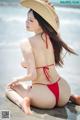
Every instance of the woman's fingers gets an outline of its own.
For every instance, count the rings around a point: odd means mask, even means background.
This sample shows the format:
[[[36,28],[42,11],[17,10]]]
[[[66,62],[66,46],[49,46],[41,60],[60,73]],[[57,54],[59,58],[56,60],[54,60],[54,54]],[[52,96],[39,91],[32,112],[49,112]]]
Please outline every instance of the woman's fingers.
[[[14,82],[8,85],[10,88],[16,87],[15,86],[19,83],[16,82]]]
[[[19,84],[19,80],[16,80],[8,84],[9,89],[10,88],[13,88]]]
[[[15,87],[16,89],[17,84],[11,84],[10,88],[14,89]]]

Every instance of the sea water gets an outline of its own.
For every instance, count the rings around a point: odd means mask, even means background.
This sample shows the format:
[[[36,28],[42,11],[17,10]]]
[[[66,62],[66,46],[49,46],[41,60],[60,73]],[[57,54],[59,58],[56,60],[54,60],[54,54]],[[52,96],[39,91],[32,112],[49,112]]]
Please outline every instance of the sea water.
[[[80,83],[80,9],[76,8],[77,9],[72,8],[56,7],[56,11],[59,17],[60,21],[60,28],[59,33],[60,31],[61,36],[65,43],[66,43],[73,48],[78,55],[79,56],[71,55],[70,55],[67,53],[64,59],[64,67],[62,68],[57,67],[57,70],[60,72],[61,76],[65,78],[69,83],[73,85],[72,87],[75,86],[75,83]],[[33,35],[33,33],[31,32],[26,31],[25,24],[25,22],[27,18],[27,13],[28,9],[23,8],[20,6],[0,6],[0,51],[4,48],[10,48],[16,47],[17,49],[17,46],[21,40],[22,41],[25,38],[29,37]],[[9,50],[10,54],[12,54],[11,51],[10,52]],[[8,69],[9,66],[5,68]],[[7,73],[6,71],[5,75]],[[5,54],[6,56],[6,51]],[[13,62],[15,62],[14,60]]]

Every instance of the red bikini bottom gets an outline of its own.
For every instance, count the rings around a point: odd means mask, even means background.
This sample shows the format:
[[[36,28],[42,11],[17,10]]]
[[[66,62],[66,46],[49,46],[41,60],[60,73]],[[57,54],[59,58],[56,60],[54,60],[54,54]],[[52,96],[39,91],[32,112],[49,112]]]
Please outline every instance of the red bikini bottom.
[[[55,83],[47,85],[48,87],[55,96],[56,98],[56,104],[58,104],[59,98],[59,88],[58,81],[60,80],[60,76],[57,81]]]
[[[59,88],[58,81],[60,80],[60,76],[56,82],[51,84],[47,84],[47,87],[49,88],[51,92],[55,95],[56,101],[56,106],[58,104],[59,98]],[[33,83],[36,84],[46,85],[46,84],[40,83]]]

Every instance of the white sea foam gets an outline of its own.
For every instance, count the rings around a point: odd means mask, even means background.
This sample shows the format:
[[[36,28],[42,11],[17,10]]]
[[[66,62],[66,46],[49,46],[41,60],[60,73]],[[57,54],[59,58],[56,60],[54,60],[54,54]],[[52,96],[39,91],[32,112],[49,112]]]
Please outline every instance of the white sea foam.
[[[0,48],[9,47],[19,47],[20,43],[21,42],[7,42],[9,43],[5,42],[1,42],[0,44]]]
[[[2,22],[15,22],[16,23],[17,21],[19,25],[19,21],[20,22],[24,23],[26,20],[26,18],[21,16],[10,16],[9,18],[5,18],[3,17],[1,21]],[[71,21],[70,19],[64,19],[60,18],[60,23],[64,25],[65,24],[66,25],[70,24],[68,25],[75,25],[80,26],[80,22],[78,18],[77,20],[76,18]]]
[[[62,12],[71,13],[75,13],[80,14],[80,9],[78,8],[75,9],[73,8],[61,7],[56,7],[56,10],[60,12],[61,11]]]
[[[16,21],[21,22],[25,22],[25,17],[17,16],[12,16],[8,18],[4,21],[9,22]]]
[[[26,18],[22,16],[8,16],[10,17],[4,16],[0,16],[0,22],[14,22],[12,21],[19,22],[25,22]]]
[[[9,43],[5,42],[1,42],[0,44],[0,48],[4,48],[4,47],[8,48],[11,47],[9,48],[13,47],[12,48],[16,47],[20,47],[20,44],[22,40],[21,40],[17,42],[7,42]],[[74,41],[71,46],[70,44],[69,47],[71,47],[73,49],[78,51],[79,53],[80,51],[80,41],[76,42]]]
[[[66,19],[61,19],[60,23],[64,25],[64,24],[67,25],[75,25],[80,26],[80,21],[76,19],[71,21],[71,20],[68,19],[64,20]]]

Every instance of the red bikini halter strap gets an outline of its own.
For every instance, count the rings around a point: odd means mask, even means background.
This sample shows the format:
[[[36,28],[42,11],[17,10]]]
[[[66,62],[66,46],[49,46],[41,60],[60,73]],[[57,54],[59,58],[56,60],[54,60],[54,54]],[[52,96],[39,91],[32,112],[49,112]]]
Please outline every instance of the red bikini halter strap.
[[[37,67],[37,69],[43,68],[43,71],[48,81],[51,81],[51,76],[49,74],[49,67],[54,65],[55,64],[52,64],[44,66],[40,67]],[[48,50],[48,41],[47,36],[48,38],[48,33],[45,33],[46,43],[46,47]]]
[[[49,67],[54,65],[55,64],[52,64],[44,66],[35,68],[38,69],[43,68],[43,71],[48,81],[51,81],[51,76],[49,74]]]

